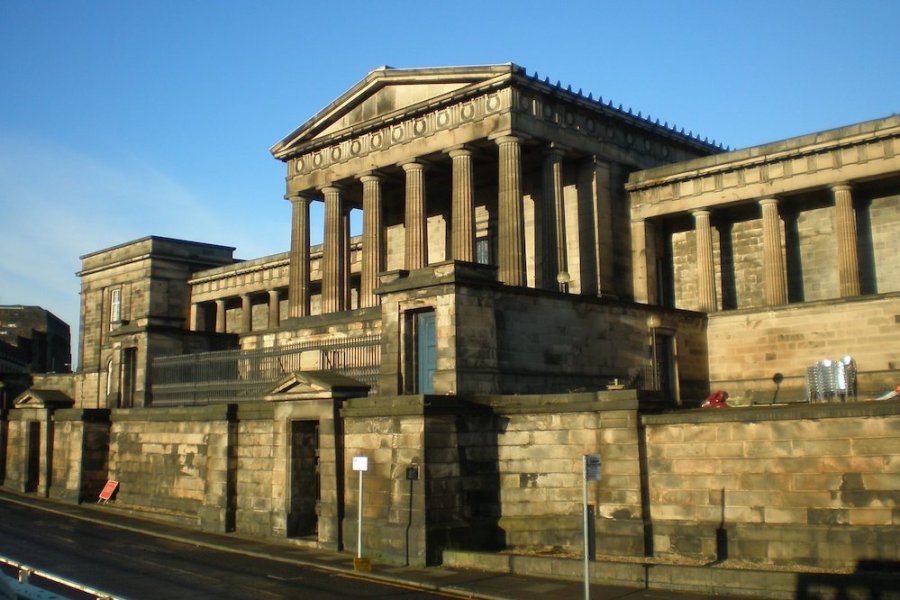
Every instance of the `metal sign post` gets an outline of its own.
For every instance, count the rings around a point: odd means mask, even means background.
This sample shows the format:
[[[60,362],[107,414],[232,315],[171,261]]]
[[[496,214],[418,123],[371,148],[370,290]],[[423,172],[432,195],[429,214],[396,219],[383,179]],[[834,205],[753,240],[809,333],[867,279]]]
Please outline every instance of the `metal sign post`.
[[[583,455],[583,528],[584,550],[584,600],[590,600],[590,535],[588,501],[588,481],[601,481],[602,461],[600,453],[591,455]]]
[[[357,556],[354,562],[355,569],[359,571],[371,571],[371,564],[363,560],[362,553],[363,506],[363,474],[368,468],[368,458],[365,456],[356,456],[352,458],[352,470],[359,472],[358,497],[358,523]]]

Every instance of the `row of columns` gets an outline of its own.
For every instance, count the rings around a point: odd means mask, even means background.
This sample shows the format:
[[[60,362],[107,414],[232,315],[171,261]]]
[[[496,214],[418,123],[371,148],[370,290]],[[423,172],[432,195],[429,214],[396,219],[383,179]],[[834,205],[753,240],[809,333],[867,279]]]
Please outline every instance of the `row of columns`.
[[[840,293],[843,298],[860,294],[860,285],[857,248],[857,230],[852,198],[851,184],[842,183],[831,186],[835,204],[835,228],[837,241]],[[767,305],[776,306],[788,303],[787,273],[782,250],[781,221],[778,208],[780,200],[776,197],[769,197],[759,200],[761,212],[763,235],[763,256],[766,299]],[[715,312],[718,308],[710,213],[709,209],[699,209],[692,212],[695,222],[697,265],[698,303],[700,311]]]
[[[268,290],[268,317],[267,326],[271,329],[277,328],[280,323],[280,303],[281,295],[279,289]],[[252,331],[252,294],[241,294],[240,297],[242,310],[241,315],[241,333],[247,333]],[[214,329],[215,333],[226,333],[226,310],[227,298],[219,298],[214,301],[215,310]],[[195,303],[191,305],[190,326],[191,330],[198,330],[200,322],[200,303]]]
[[[513,136],[503,136],[495,140],[499,148],[499,278],[508,285],[524,286],[525,282],[525,250],[522,208],[521,138]],[[343,223],[345,212],[342,202],[343,188],[339,185],[328,185],[319,190],[325,205],[325,220],[322,277],[323,312],[330,313],[347,309],[346,274],[349,268],[349,256],[343,249],[342,240],[349,236],[347,225]],[[472,149],[459,145],[446,151],[452,161],[451,208],[451,258],[470,262],[475,260],[475,218]],[[360,307],[376,306],[377,274],[383,270],[382,175],[369,171],[358,178],[363,187],[363,235]],[[414,159],[399,164],[405,175],[405,268],[410,270],[424,268],[428,263],[425,163]],[[291,318],[309,315],[309,201],[313,197],[306,192],[290,198],[293,204],[293,218],[289,297]]]
[[[344,188],[338,183],[319,188],[318,193],[304,192],[291,197],[293,213],[289,298],[291,317],[309,316],[310,289],[309,274],[309,202],[318,195],[325,205],[324,241],[322,271],[322,313],[338,312],[348,308],[349,224],[343,202]],[[498,278],[504,284],[521,287],[526,285],[526,260],[523,203],[522,139],[511,134],[492,138],[498,148]],[[470,262],[475,261],[475,220],[473,154],[471,149],[461,145],[445,151],[452,161],[450,258]],[[563,165],[564,149],[552,144],[545,150],[543,168],[543,203],[548,226],[544,233],[549,239],[545,271],[547,278],[569,281],[563,187]],[[363,193],[363,239],[359,307],[370,307],[379,303],[375,293],[378,273],[383,270],[382,175],[368,171],[358,177]],[[405,175],[404,212],[405,240],[405,268],[411,270],[423,268],[428,265],[426,163],[418,158],[399,163]],[[552,281],[543,283],[548,287],[556,286]]]

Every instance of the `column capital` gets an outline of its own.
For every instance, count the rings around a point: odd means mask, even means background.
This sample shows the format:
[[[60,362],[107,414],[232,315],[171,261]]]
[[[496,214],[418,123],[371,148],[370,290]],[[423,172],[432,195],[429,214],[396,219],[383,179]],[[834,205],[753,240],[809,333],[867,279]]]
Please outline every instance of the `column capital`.
[[[571,149],[566,146],[555,142],[550,142],[543,150],[544,156],[549,157],[557,156],[561,158]]]
[[[504,132],[488,136],[489,140],[494,142],[498,145],[502,145],[508,143],[517,143],[521,144],[525,141],[526,137],[521,135],[515,135],[510,132]]]
[[[774,205],[778,205],[780,202],[780,198],[776,196],[770,196],[763,198],[759,199],[758,202],[760,206]]]
[[[711,215],[711,211],[707,208],[698,208],[700,209],[695,209],[691,211],[692,216],[696,217],[701,216],[709,216]]]
[[[460,145],[454,146],[446,150],[444,152],[452,158],[459,156],[473,156],[473,150],[467,145],[462,144]]]
[[[331,183],[331,184],[320,187],[319,190],[322,194],[329,193],[341,193],[345,191],[345,186],[337,183]]]
[[[848,182],[840,182],[829,185],[830,189],[834,192],[843,191],[852,191],[853,187],[852,183]]]
[[[304,191],[299,191],[292,194],[285,194],[284,199],[293,203],[296,202],[305,200],[306,201],[310,201],[319,196],[315,190],[302,190]]]
[[[362,174],[358,176],[358,180],[362,183],[375,182],[380,182],[384,180],[384,175],[376,171],[370,171]]]
[[[421,171],[427,169],[430,165],[421,159],[414,158],[397,163],[398,166],[402,168],[406,172],[419,170]]]

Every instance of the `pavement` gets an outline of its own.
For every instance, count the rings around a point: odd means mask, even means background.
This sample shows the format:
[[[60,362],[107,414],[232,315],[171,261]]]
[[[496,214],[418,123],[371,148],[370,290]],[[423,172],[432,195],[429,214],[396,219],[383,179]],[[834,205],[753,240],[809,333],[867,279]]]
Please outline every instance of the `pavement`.
[[[111,505],[84,504],[75,505],[0,489],[0,501],[15,503],[81,520],[132,531],[160,538],[263,559],[347,574],[366,579],[460,597],[487,600],[576,599],[584,597],[583,580],[577,577],[579,561],[568,561],[565,567],[567,572],[556,577],[538,577],[527,573],[554,574],[552,561],[518,561],[506,555],[463,553],[448,562],[474,568],[450,568],[446,566],[421,568],[373,563],[370,573],[354,572],[353,553],[334,552],[300,546],[286,540],[250,538],[233,534],[219,534],[190,529],[156,520],[150,520]],[[597,575],[609,568],[620,569],[623,565],[597,562],[591,565],[597,572],[590,587],[590,597],[594,600],[698,600],[730,593],[731,597],[794,598],[798,590],[796,583],[798,574],[790,573],[752,572],[700,567],[654,566],[630,565],[645,575],[624,585],[612,578],[613,584],[596,583]],[[731,584],[740,579],[755,582],[752,586],[736,588]]]

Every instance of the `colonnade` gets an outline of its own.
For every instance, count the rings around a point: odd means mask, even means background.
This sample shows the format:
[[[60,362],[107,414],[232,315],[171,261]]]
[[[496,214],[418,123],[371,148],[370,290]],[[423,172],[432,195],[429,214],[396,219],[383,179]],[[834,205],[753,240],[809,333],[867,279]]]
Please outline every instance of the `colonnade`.
[[[202,319],[201,312],[205,307],[212,305],[215,314],[210,323],[204,323],[203,330],[211,330],[217,333],[223,333],[227,332],[226,321],[228,302],[238,298],[241,306],[241,318],[240,333],[248,333],[253,331],[253,299],[262,295],[262,293],[244,293],[237,296],[218,298],[209,302],[191,304],[190,329],[195,331],[201,329],[201,323]],[[265,292],[267,299],[267,328],[272,329],[277,328],[280,323],[280,303],[283,293],[281,289],[272,289]]]
[[[838,262],[837,266],[841,297],[859,296],[861,288],[857,244],[858,235],[852,195],[852,187],[850,183],[842,182],[829,186],[834,202],[834,228],[837,247]],[[783,200],[776,195],[757,200],[762,224],[762,253],[766,304],[771,307],[789,303],[788,286],[788,276],[783,252],[782,231],[782,220],[779,210]],[[695,225],[698,309],[707,312],[716,312],[718,308],[713,240],[710,207],[691,211]],[[649,296],[649,290],[645,290],[645,295]]]
[[[338,181],[290,195],[287,199],[292,202],[292,239],[290,256],[289,317],[304,317],[310,314],[310,261],[309,250],[310,228],[309,210],[312,199],[324,202],[324,223],[322,271],[322,313],[333,313],[349,309],[349,218],[345,200],[351,185],[362,185],[363,220],[359,308],[376,306],[379,301],[375,291],[378,284],[378,273],[385,270],[383,210],[384,173],[373,170],[361,173],[352,180]],[[523,217],[522,137],[503,135],[491,139],[497,147],[498,165],[497,264],[499,281],[510,286],[526,286],[525,227]],[[471,262],[475,260],[475,194],[472,146],[459,144],[444,151],[451,161],[451,206],[449,259]],[[431,164],[421,158],[411,158],[395,165],[402,169],[404,180],[403,209],[405,253],[404,268],[411,271],[428,265],[427,190],[426,173]],[[545,228],[554,245],[551,256],[544,257],[547,272],[567,276],[566,234],[562,171],[564,149],[548,143],[544,158],[542,197],[545,219],[554,226]]]

